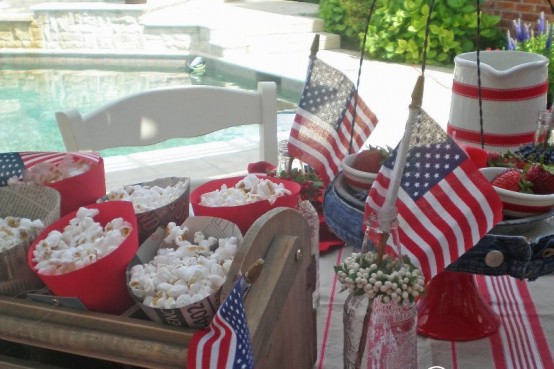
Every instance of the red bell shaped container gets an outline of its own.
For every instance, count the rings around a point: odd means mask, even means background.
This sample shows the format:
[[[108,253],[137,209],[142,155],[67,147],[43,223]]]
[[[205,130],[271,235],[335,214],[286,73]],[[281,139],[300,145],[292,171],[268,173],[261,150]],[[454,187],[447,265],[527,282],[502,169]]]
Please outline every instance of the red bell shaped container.
[[[459,341],[469,341],[487,337],[497,332],[500,324],[499,318],[483,298],[476,284],[472,273],[444,271],[435,276],[428,285],[426,296],[420,300],[418,308],[418,321],[417,334],[440,340]]]

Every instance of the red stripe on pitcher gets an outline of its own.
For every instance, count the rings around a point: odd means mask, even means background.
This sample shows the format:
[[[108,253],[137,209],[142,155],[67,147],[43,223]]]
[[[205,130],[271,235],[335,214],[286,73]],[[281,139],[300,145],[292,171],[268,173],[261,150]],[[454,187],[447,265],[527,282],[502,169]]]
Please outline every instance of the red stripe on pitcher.
[[[515,101],[532,99],[546,94],[548,90],[548,80],[543,83],[532,86],[513,89],[500,89],[481,87],[481,96],[482,100],[501,101]],[[478,98],[478,87],[473,85],[464,84],[453,80],[452,92],[455,94],[471,98]]]
[[[486,145],[503,147],[519,146],[534,142],[534,132],[524,132],[516,134],[503,134],[505,135],[486,133],[483,134]],[[456,140],[458,140],[481,145],[481,132],[459,128],[448,123],[447,126],[447,133]]]

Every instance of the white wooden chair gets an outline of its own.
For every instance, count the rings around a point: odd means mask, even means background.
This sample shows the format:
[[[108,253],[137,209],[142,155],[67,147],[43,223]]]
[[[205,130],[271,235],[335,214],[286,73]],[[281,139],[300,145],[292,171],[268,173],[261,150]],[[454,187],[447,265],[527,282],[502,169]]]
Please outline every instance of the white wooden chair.
[[[67,151],[88,151],[119,147],[152,145],[173,138],[183,138],[200,136],[225,128],[247,124],[259,124],[260,142],[260,159],[276,164],[278,159],[277,136],[277,102],[275,82],[259,82],[257,91],[250,91],[242,89],[199,85],[170,87],[154,89],[130,95],[109,103],[89,113],[82,115],[76,110],[55,113],[56,119]]]

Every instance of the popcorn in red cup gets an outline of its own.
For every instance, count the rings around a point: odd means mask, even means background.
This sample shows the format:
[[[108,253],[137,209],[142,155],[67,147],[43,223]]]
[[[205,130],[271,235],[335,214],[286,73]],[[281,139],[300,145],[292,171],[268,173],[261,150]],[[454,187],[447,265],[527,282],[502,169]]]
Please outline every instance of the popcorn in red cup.
[[[97,199],[106,193],[105,175],[103,158],[97,153],[90,152],[86,153],[74,152],[70,153],[60,152],[16,152],[2,154],[3,160],[9,160],[12,165],[18,169],[13,171],[13,177],[9,179],[8,184],[31,183],[43,185],[53,188],[59,192],[61,196],[60,214],[63,216],[85,205],[95,203]]]
[[[243,234],[247,232],[251,225],[262,215],[275,207],[287,207],[296,208],[298,201],[301,185],[295,182],[265,175],[248,174],[244,177],[232,177],[213,180],[199,186],[191,192],[190,201],[195,215],[218,217],[225,219],[237,224]]]
[[[138,247],[138,236],[136,220],[131,202],[117,201],[99,204],[93,204],[83,207],[63,217],[45,229],[33,243],[28,252],[28,262],[30,267],[51,291],[58,297],[77,297],[88,310],[107,313],[120,314],[134,304],[127,292],[125,280],[125,268],[135,254]]]

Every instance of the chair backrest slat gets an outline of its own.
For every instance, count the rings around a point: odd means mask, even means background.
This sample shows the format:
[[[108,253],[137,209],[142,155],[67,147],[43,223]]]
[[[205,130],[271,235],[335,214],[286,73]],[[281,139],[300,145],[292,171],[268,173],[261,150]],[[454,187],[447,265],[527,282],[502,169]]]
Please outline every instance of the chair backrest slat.
[[[275,82],[259,82],[257,91],[251,91],[235,88],[197,85],[189,86],[179,86],[154,89],[130,95],[106,104],[92,112],[81,115],[77,110],[56,113],[56,119],[67,151],[88,151],[119,147],[152,145],[173,138],[184,138],[200,136],[226,128],[248,124],[260,124],[260,160],[265,160],[276,164],[278,155],[277,142],[277,102]]]

